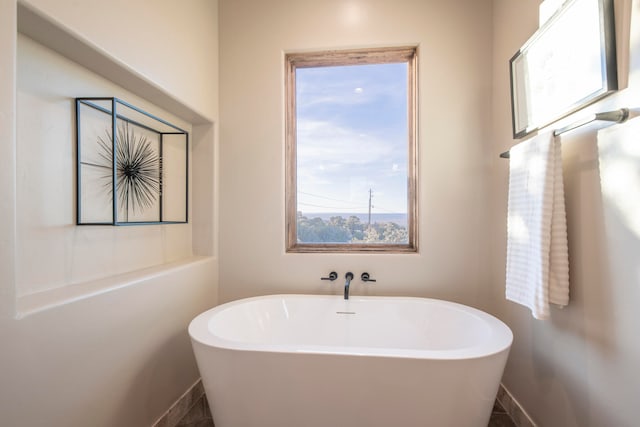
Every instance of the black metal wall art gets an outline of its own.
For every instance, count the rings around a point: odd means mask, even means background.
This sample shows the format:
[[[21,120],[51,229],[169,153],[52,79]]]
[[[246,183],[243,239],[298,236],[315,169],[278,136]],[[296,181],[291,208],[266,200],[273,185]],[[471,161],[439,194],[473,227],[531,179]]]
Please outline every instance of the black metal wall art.
[[[77,207],[76,224],[81,225],[130,225],[184,223],[188,222],[188,133],[176,126],[117,98],[76,98],[77,182]]]

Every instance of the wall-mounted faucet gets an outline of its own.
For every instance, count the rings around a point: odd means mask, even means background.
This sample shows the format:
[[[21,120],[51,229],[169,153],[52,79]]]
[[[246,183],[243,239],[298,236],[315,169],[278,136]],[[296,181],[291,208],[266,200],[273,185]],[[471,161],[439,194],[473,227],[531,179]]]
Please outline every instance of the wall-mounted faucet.
[[[353,280],[354,276],[352,272],[348,272],[345,274],[346,284],[345,282],[344,293],[344,299],[347,300],[349,299],[349,288],[351,280]]]
[[[350,283],[354,278],[354,274],[351,272],[347,272],[345,275],[344,297],[345,301],[349,299],[349,295]],[[338,278],[338,274],[334,271],[331,271],[328,277],[321,277],[320,280],[334,281]],[[363,282],[376,282],[376,279],[372,279],[369,273],[363,272],[360,277]]]

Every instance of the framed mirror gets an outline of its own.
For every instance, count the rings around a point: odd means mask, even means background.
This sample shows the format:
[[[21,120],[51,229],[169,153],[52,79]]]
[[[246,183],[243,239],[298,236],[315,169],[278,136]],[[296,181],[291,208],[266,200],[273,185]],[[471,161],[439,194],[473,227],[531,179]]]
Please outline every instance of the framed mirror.
[[[576,111],[617,90],[617,76],[613,0],[569,0],[536,32],[510,60],[513,138],[519,138],[548,125]]]

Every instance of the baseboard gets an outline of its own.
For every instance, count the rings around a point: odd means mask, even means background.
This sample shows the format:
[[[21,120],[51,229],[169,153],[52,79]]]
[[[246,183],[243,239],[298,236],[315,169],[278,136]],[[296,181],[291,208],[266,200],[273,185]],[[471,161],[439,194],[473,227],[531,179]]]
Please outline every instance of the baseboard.
[[[157,420],[153,425],[153,427],[175,427],[181,419],[185,416],[204,394],[204,389],[200,378],[198,380]]]
[[[516,427],[537,427],[537,426],[519,403],[504,386],[503,384],[500,384],[497,396],[498,401],[513,420]]]

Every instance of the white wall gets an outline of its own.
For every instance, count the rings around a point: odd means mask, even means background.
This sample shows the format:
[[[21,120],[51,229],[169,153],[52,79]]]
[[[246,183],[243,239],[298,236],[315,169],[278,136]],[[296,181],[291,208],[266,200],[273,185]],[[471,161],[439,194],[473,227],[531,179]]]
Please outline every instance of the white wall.
[[[44,67],[64,60],[44,54],[29,41],[16,49],[17,28],[15,0],[1,0],[0,5],[0,195],[0,363],[0,423],[10,427],[35,426],[150,426],[199,377],[186,328],[191,318],[217,302],[216,218],[216,129],[212,124],[218,120],[217,1],[197,0],[179,4],[170,0],[122,2],[33,0],[24,3],[59,27],[124,65],[128,72],[178,103],[196,111],[201,120],[192,129],[192,221],[187,227],[131,230],[74,231],[72,211],[71,182],[64,182],[69,160],[47,151],[32,127],[52,122],[47,111],[69,112],[70,99],[81,89],[128,93],[69,64],[47,70],[29,68],[37,62]],[[105,255],[111,264],[101,271],[114,286],[101,287],[104,283],[85,275],[80,284],[56,274],[57,249],[83,257],[83,238],[100,247],[91,259]],[[150,262],[120,258],[113,245],[128,238],[139,239],[142,246],[162,242],[164,255]],[[55,129],[48,137],[52,145],[72,153],[66,130]],[[28,293],[45,301],[38,312],[20,312],[20,302]],[[34,169],[45,164],[60,187],[58,203],[49,193],[56,190]],[[76,299],[61,299],[47,305],[48,293],[35,292],[54,288],[75,293]],[[37,256],[22,239],[35,234],[49,250]],[[27,279],[42,263],[51,274],[39,277],[37,285]],[[74,82],[67,85],[57,71],[68,70]],[[76,239],[59,234],[76,233]],[[62,127],[70,127],[71,115]],[[154,263],[154,270],[142,269]],[[140,100],[144,107],[155,108]],[[175,259],[185,262],[168,264]]]
[[[487,166],[482,158],[489,145],[491,58],[491,1],[360,0],[346,1],[285,0],[274,2],[243,0],[221,0],[220,5],[220,74],[221,136],[220,218],[223,225],[220,234],[220,299],[225,301],[247,296],[280,292],[305,293],[341,293],[344,282],[331,285],[319,278],[335,269],[342,276],[350,270],[357,274],[367,270],[378,282],[364,287],[357,279],[353,286],[353,294],[388,294],[438,297],[478,305],[477,294],[489,286],[489,270],[485,257],[491,237],[486,228]],[[369,254],[285,254],[284,207],[284,151],[283,74],[284,52],[408,44],[419,44],[420,126],[419,149],[419,254],[397,255]]]
[[[514,333],[514,341],[503,382],[539,426],[578,427],[618,426],[629,427],[638,425],[638,398],[640,394],[640,372],[637,366],[640,354],[637,326],[638,303],[640,299],[640,236],[633,224],[640,215],[640,161],[637,132],[626,141],[617,134],[625,125],[615,125],[607,131],[615,133],[611,147],[605,151],[602,136],[598,141],[597,124],[565,134],[562,145],[570,259],[570,304],[562,310],[552,309],[552,318],[546,321],[534,320],[528,309],[504,300],[506,206],[508,163],[496,156],[517,142],[511,139],[508,60],[536,29],[538,0],[519,1],[494,0],[494,65],[493,147],[490,151],[495,192],[494,217],[495,236],[492,310],[508,323]],[[637,117],[640,109],[640,0],[620,0],[615,2],[620,77],[625,89],[594,105],[588,111],[603,111],[624,107],[631,107]],[[611,174],[631,170],[624,180],[610,187]],[[583,111],[566,120],[570,122],[584,116]]]

